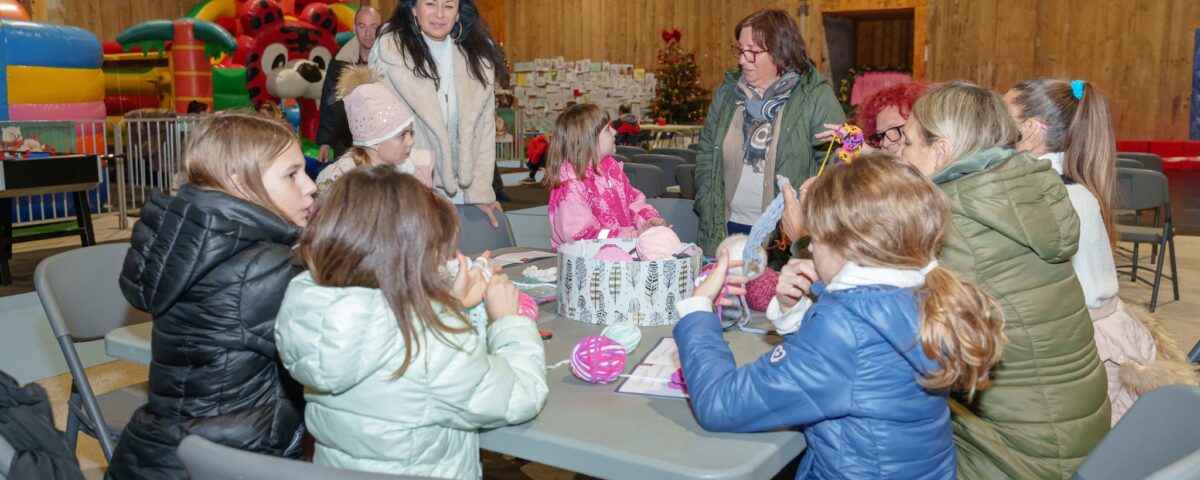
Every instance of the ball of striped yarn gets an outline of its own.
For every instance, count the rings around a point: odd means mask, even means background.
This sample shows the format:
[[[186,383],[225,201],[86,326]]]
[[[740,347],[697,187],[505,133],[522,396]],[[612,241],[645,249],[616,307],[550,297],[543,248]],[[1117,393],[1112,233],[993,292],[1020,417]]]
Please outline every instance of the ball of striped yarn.
[[[617,379],[623,371],[625,365],[626,353],[623,347],[616,341],[606,337],[595,335],[583,338],[574,348],[571,357],[571,368],[575,376],[584,381],[591,383],[611,383]]]
[[[529,318],[535,322],[538,320],[539,310],[536,300],[523,292],[518,292],[518,298],[519,302],[518,307],[518,311],[519,315]]]

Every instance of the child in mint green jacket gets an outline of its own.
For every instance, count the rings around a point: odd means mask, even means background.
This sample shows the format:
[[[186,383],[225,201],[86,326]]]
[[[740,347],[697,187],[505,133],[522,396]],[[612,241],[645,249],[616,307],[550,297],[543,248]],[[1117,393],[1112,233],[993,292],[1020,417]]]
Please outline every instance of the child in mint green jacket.
[[[547,395],[543,343],[532,320],[518,315],[517,289],[502,273],[487,279],[458,254],[460,270],[452,280],[439,270],[455,253],[459,225],[453,205],[418,181],[387,166],[358,168],[344,175],[321,199],[320,207],[301,237],[299,252],[311,270],[291,280],[275,326],[276,343],[285,368],[306,387],[305,423],[316,441],[314,463],[340,468],[438,478],[481,478],[477,430],[524,422],[538,415]],[[483,303],[489,321],[483,336],[474,328],[463,311]]]

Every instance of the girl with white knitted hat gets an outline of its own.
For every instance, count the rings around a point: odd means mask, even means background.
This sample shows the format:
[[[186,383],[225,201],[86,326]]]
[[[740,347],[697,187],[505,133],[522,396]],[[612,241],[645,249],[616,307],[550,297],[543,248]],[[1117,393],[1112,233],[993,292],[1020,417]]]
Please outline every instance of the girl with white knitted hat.
[[[317,179],[318,192],[323,192],[339,177],[346,172],[360,166],[390,163],[396,165],[399,170],[414,176],[427,186],[432,186],[433,161],[429,151],[412,149],[413,144],[412,127],[414,116],[412,110],[387,88],[377,83],[372,71],[364,66],[349,66],[338,80],[337,93],[345,105],[346,115],[353,138],[353,145],[338,161],[321,171]]]

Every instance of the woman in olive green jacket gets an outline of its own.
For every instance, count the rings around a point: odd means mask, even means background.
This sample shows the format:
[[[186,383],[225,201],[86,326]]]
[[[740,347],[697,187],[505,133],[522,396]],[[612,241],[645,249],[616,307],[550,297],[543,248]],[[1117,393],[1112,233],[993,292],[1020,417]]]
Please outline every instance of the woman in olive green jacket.
[[[816,173],[823,153],[814,150],[814,135],[827,129],[824,124],[841,124],[845,116],[827,81],[817,72],[807,57],[804,44],[794,21],[782,10],[761,10],[740,21],[734,32],[738,44],[732,47],[739,60],[739,68],[729,71],[713,98],[700,139],[695,178],[696,190],[695,209],[700,219],[698,243],[708,255],[715,256],[717,246],[729,233],[745,233],[776,195],[775,175],[783,175],[796,185]]]
[[[1105,372],[1096,353],[1092,327],[1080,286],[1069,260],[1078,247],[1079,223],[1064,186],[1049,163],[1011,149],[1020,135],[999,95],[970,83],[953,82],[936,86],[918,100],[905,127],[902,157],[919,169],[945,192],[951,205],[953,219],[940,260],[944,266],[973,281],[996,298],[1004,310],[1006,345],[991,388],[970,399],[951,399],[951,404],[960,478],[1068,478],[1109,429],[1110,410]]]

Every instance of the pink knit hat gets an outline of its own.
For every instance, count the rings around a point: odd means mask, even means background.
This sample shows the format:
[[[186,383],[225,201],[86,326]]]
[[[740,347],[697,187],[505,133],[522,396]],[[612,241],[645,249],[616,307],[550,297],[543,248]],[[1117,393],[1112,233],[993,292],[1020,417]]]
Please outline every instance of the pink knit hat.
[[[338,89],[344,103],[347,119],[353,138],[353,145],[365,147],[373,146],[394,137],[414,122],[414,116],[410,108],[385,86],[375,83],[374,74],[367,66],[354,66],[346,69],[338,82]]]

